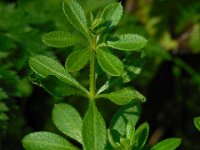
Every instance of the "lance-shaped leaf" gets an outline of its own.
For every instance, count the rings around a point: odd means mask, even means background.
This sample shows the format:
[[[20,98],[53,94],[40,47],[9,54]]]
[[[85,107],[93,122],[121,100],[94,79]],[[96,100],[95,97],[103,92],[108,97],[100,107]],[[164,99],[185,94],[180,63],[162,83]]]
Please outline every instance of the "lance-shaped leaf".
[[[86,150],[103,150],[106,144],[106,127],[105,122],[103,118],[100,113],[96,107],[96,106],[94,102],[90,102],[88,111],[87,112],[84,118],[82,128],[82,133],[84,148]]]
[[[123,70],[123,64],[120,59],[115,56],[111,53],[110,52],[98,49],[97,52],[97,59],[100,66],[105,72],[112,76],[120,76],[122,74]]]
[[[101,17],[103,18],[105,25],[108,28],[110,28],[117,25],[121,18],[123,13],[123,8],[121,4],[122,3],[113,3],[109,5],[104,9]]]
[[[42,40],[47,46],[54,47],[62,48],[71,46],[79,42],[79,40],[80,40],[78,36],[64,31],[53,31],[48,33],[47,33],[43,35]]]
[[[144,124],[143,122],[143,124],[139,126],[139,128],[135,131],[134,140],[130,142],[134,142],[129,144],[133,145],[133,149],[142,150],[142,149],[144,146],[147,140],[149,133],[149,124],[145,122]]]
[[[78,83],[64,68],[60,63],[53,59],[46,56],[39,55],[35,55],[37,56],[30,57],[29,61],[29,65],[32,70],[38,75],[44,78],[48,76],[49,75],[53,75],[57,77],[57,78],[63,82],[73,86],[87,93],[87,90]]]
[[[129,88],[126,88],[119,90],[115,92],[110,92],[112,93],[98,95],[98,97],[102,98],[106,98],[113,102],[114,103],[118,105],[124,105],[129,103],[134,100],[140,101],[143,102],[145,101],[145,97],[137,91],[135,89]]]
[[[60,104],[56,104],[53,109],[52,115],[53,121],[56,126],[61,132],[70,137],[76,140],[81,143],[82,143],[81,129],[82,127],[82,119],[77,111],[71,106],[67,104],[62,103]]]
[[[72,72],[77,71],[78,71],[84,67],[87,63],[89,59],[89,49],[83,49],[85,50],[80,50],[72,52],[68,57],[66,61],[65,66],[67,69],[68,70]]]
[[[83,33],[87,34],[88,32],[86,16],[85,16],[84,12],[79,4],[74,0],[64,0],[63,3],[63,10],[67,18],[72,25],[78,30]]]
[[[178,138],[169,138],[167,139],[166,139],[154,145],[151,149],[152,150],[174,150],[181,144],[181,140]]]
[[[142,49],[146,45],[147,41],[145,38],[139,35],[135,34],[123,34],[125,35],[120,35],[116,37],[113,41],[107,41],[107,46],[120,50],[130,51],[134,51]]]
[[[75,95],[79,95],[86,96],[84,92],[70,85],[66,84],[65,83],[60,81],[59,79],[54,76],[48,76],[43,80],[42,81],[42,85],[43,85],[42,87],[48,92],[52,95],[54,96],[61,97]]]
[[[113,117],[111,121],[110,127],[109,127],[112,133],[118,135],[118,141],[121,136],[125,136],[126,132],[126,128],[128,123],[132,125],[134,127],[136,124],[139,118],[141,112],[140,105],[138,103],[134,102],[131,103],[124,106],[118,111],[117,112]]]
[[[197,129],[200,131],[200,117],[196,117],[195,119],[194,117],[194,123]]]
[[[29,134],[23,138],[22,142],[23,146],[26,150],[78,150],[78,148],[77,148],[62,137],[53,133],[42,131],[44,132],[37,132]]]
[[[50,75],[44,78],[42,78],[33,73],[29,77],[32,82],[38,86],[42,87],[43,88],[50,94],[53,96],[57,97],[61,97],[74,95],[78,95],[87,96],[84,92],[70,85],[60,81],[58,78],[52,75]]]

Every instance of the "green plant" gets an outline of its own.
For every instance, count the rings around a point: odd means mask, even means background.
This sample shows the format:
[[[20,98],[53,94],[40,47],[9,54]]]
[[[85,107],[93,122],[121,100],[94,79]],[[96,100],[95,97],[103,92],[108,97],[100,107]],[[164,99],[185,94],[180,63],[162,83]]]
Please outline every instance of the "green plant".
[[[195,127],[200,131],[200,117],[195,117],[194,120]]]
[[[74,45],[78,45],[76,49],[67,57],[64,68],[57,60],[41,55],[35,55],[29,58],[29,66],[33,72],[30,76],[31,80],[36,84],[42,87],[52,95],[59,96],[66,96],[77,95],[85,97],[89,100],[89,106],[83,120],[77,111],[71,106],[64,103],[56,104],[53,109],[52,114],[53,121],[57,128],[64,134],[70,138],[75,140],[80,143],[85,150],[100,150],[107,149],[130,150],[152,149],[153,150],[172,150],[178,147],[180,143],[180,139],[176,138],[167,139],[151,147],[145,145],[149,134],[149,127],[148,123],[144,123],[138,127],[135,127],[140,115],[140,103],[145,101],[145,97],[137,91],[131,87],[125,87],[123,83],[130,82],[140,71],[144,53],[142,50],[145,46],[147,42],[145,38],[137,34],[128,34],[111,36],[110,32],[119,22],[123,13],[123,9],[121,3],[112,3],[96,13],[90,13],[90,19],[87,19],[80,5],[74,0],[65,0],[63,3],[63,10],[69,22],[74,26],[77,31],[76,33],[71,33],[64,31],[55,31],[48,33],[43,36],[43,41],[46,45],[57,48],[64,48]],[[77,150],[79,148],[69,142],[64,138],[56,134],[49,132],[43,131],[28,134],[22,141],[23,147],[28,150]],[[108,131],[104,120],[96,105],[96,100],[107,99],[118,105],[125,105],[113,116]],[[89,63],[90,68],[89,71],[89,91],[68,72],[74,73],[84,68]],[[120,56],[120,60],[116,55],[114,50],[119,50]],[[140,61],[136,63],[132,58],[138,56]],[[105,80],[105,84],[100,84]],[[102,72],[106,72],[105,76]]]

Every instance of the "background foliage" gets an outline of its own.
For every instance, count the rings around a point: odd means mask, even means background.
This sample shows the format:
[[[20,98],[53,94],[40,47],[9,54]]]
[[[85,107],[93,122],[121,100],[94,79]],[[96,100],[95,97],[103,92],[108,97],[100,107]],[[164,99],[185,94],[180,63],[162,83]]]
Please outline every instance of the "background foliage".
[[[180,149],[189,149],[198,150],[200,147],[199,143],[200,136],[193,123],[193,118],[200,115],[200,76],[199,72],[200,64],[199,54],[200,50],[199,46],[200,38],[200,2],[197,0],[166,0],[162,1],[158,0],[127,0],[122,2],[125,8],[126,14],[120,22],[117,29],[112,30],[111,34],[133,33],[137,33],[145,36],[148,40],[148,45],[145,50],[144,59],[135,61],[138,71],[131,74],[135,78],[129,85],[133,86],[147,97],[147,101],[142,107],[141,122],[148,121],[150,125],[151,132],[148,141],[149,145],[168,137],[182,137],[182,144]],[[70,103],[83,114],[87,105],[81,99],[74,102],[74,97],[70,97],[66,99],[55,98],[47,94],[41,89],[31,84],[29,78],[30,73],[27,64],[28,57],[37,54],[44,54],[59,59],[64,65],[65,56],[69,55],[69,51],[62,49],[47,48],[42,42],[42,35],[47,32],[54,30],[62,30],[76,32],[66,19],[60,8],[62,0],[25,0],[10,1],[2,0],[0,2],[0,104],[0,149],[5,150],[11,149],[18,150],[22,149],[21,140],[23,136],[32,131],[47,130],[57,132],[57,131],[50,118],[51,110],[53,104],[61,101]],[[84,9],[89,19],[90,12],[107,5],[115,0],[78,0]],[[108,102],[102,102],[98,104],[101,109],[105,119],[109,123],[111,117],[118,107]],[[88,73],[86,69],[80,74],[76,73],[72,74],[82,83],[86,85]],[[68,47],[70,51],[76,47]],[[137,61],[139,65],[143,62],[143,66],[137,65]],[[139,76],[134,76],[140,72]],[[128,75],[126,80],[129,80]]]

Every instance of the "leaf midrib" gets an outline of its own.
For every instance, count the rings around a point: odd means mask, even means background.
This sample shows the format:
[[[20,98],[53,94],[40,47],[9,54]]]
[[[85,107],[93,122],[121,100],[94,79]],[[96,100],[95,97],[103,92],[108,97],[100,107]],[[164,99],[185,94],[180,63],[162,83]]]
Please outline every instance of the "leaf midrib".
[[[112,64],[107,57],[105,57],[104,53],[107,53],[105,52],[100,52],[100,54],[104,57],[107,62],[111,67],[112,69],[113,67],[113,69],[117,74],[118,75],[122,74],[115,68],[116,67],[112,65]],[[111,71],[110,73],[113,75],[113,73]],[[111,55],[112,56],[109,52],[108,55]],[[115,75],[116,75],[116,74],[115,73]]]

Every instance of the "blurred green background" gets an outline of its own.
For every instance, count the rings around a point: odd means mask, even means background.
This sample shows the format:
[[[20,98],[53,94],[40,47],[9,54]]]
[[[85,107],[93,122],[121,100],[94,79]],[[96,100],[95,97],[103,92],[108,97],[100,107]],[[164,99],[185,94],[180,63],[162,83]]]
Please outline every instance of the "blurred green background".
[[[200,150],[200,134],[194,126],[193,122],[193,118],[200,115],[200,0],[121,0],[124,7],[124,16],[117,27],[110,34],[137,33],[142,35],[148,39],[148,44],[144,51],[145,53],[145,61],[143,66],[137,66],[140,73],[130,84],[147,97],[147,102],[142,105],[142,111],[140,123],[146,121],[150,123],[151,130],[148,142],[151,145],[163,139],[170,137],[178,137],[182,138],[182,143],[179,150]],[[28,57],[37,54],[42,54],[57,58],[63,63],[69,53],[68,49],[74,49],[74,47],[70,47],[66,49],[60,49],[48,48],[42,43],[41,38],[44,33],[55,30],[62,30],[75,32],[73,27],[67,21],[62,11],[61,4],[63,0],[0,0],[0,150],[22,150],[21,139],[28,133],[34,131],[46,130],[60,133],[56,130],[51,120],[51,109],[54,104],[63,101],[72,104],[83,116],[87,105],[86,101],[81,98],[68,97],[66,98],[60,98],[52,97],[42,89],[32,84],[29,79],[29,68],[27,64]],[[78,0],[82,6],[88,18],[91,11],[95,11],[101,8],[116,0]],[[119,107],[107,102],[100,102],[98,105],[108,125],[111,117]],[[87,83],[88,75],[87,67],[80,73],[73,74],[81,83]],[[141,60],[136,59],[136,63]]]

